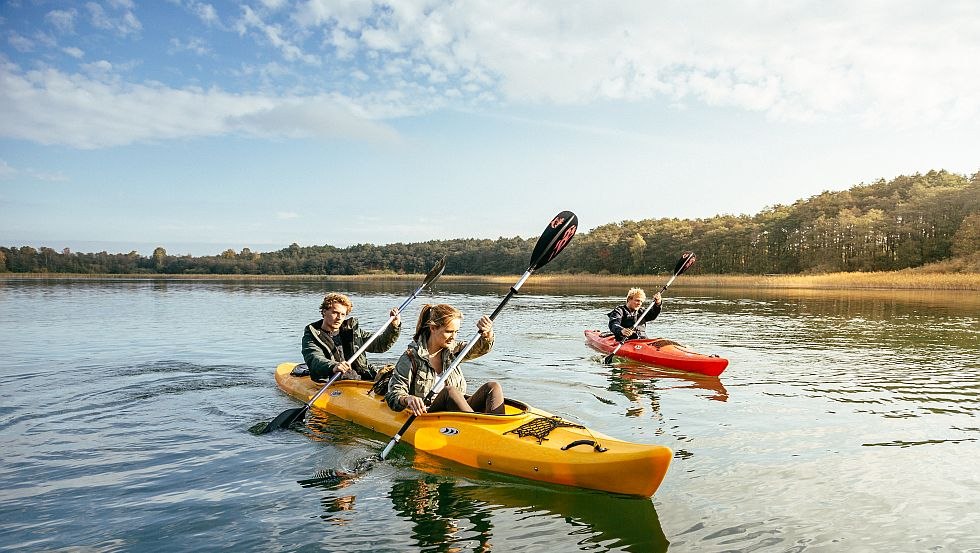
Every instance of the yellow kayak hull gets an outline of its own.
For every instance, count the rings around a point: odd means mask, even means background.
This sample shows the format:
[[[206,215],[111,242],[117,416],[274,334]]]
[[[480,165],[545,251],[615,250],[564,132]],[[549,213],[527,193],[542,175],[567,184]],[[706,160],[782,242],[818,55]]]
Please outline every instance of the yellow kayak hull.
[[[450,412],[428,413],[417,417],[401,440],[421,451],[471,467],[545,482],[645,497],[652,496],[663,480],[673,455],[671,449],[665,446],[626,442],[580,426],[556,426],[541,441],[527,430],[540,428],[555,417],[550,413],[508,400],[505,415]],[[392,437],[407,420],[409,413],[392,411],[381,396],[373,394],[370,382],[341,380],[334,383],[329,390],[319,397],[311,407]],[[306,403],[318,392],[322,384],[289,374],[297,363],[282,363],[277,367],[275,377],[280,389]]]

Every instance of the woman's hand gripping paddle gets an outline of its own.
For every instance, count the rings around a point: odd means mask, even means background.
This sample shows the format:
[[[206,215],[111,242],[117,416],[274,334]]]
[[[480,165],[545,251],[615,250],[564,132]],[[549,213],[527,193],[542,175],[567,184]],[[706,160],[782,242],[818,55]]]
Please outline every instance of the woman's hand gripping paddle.
[[[493,320],[535,270],[539,269],[555,258],[571,241],[577,230],[577,216],[569,211],[563,211],[553,218],[539,239],[532,253],[530,266],[527,270],[489,317]],[[478,332],[474,337],[455,358],[451,365],[443,370],[441,376],[425,397],[425,403],[429,404],[435,395],[434,391],[440,389],[449,375],[462,361],[480,338]],[[384,460],[393,448],[397,444],[416,418],[413,413],[406,421],[400,429],[392,438],[380,454],[380,459]]]
[[[693,252],[688,251],[683,253],[675,265],[673,276],[669,280],[660,290],[657,294],[661,294],[671,285],[675,278],[684,272],[694,264],[696,257]],[[631,330],[636,331],[637,326],[643,321],[655,302],[651,301],[650,304],[636,320]],[[625,344],[626,340],[617,345],[613,352],[603,359],[604,364],[611,364],[614,357],[621,347]]]
[[[339,377],[341,373],[335,373],[330,379],[303,407],[287,410],[278,415],[256,434],[263,434],[280,429],[287,428],[296,422],[304,419],[307,412],[311,406]],[[445,269],[446,259],[442,258],[426,275],[422,283],[409,298],[407,298],[399,308],[399,314],[429,285],[439,277]],[[364,353],[367,349],[393,321],[395,317],[391,315],[386,322],[356,351],[349,358],[347,362],[351,363]]]

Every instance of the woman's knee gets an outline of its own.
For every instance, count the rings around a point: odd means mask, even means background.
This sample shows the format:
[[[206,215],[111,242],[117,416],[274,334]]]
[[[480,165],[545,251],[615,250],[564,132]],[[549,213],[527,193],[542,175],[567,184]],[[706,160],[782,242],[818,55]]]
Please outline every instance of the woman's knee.
[[[447,386],[446,390],[450,404],[455,406],[455,410],[466,412],[470,412],[473,410],[468,403],[467,400],[462,392],[453,386]]]

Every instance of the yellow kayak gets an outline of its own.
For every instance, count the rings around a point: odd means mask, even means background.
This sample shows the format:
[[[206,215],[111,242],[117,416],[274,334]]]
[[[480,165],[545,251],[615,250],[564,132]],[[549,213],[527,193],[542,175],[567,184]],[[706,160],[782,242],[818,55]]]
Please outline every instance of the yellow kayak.
[[[507,399],[505,415],[497,415],[451,412],[428,413],[418,417],[401,439],[421,451],[468,466],[540,481],[644,497],[652,496],[664,478],[672,457],[672,450],[666,446],[638,444],[616,439],[519,402]],[[395,412],[388,407],[382,396],[374,394],[371,381],[336,381],[311,407],[390,436],[397,432],[409,416],[409,411]],[[307,403],[322,387],[307,376],[298,377],[290,374],[296,363],[282,363],[276,368],[277,385],[288,394]]]

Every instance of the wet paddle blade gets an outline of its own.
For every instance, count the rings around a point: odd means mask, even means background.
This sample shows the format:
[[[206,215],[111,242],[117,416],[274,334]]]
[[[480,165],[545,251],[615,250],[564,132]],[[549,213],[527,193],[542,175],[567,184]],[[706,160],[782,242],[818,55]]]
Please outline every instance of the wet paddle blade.
[[[687,270],[695,263],[696,259],[695,252],[687,251],[682,253],[681,257],[675,265],[674,275],[679,275]]]
[[[441,276],[445,269],[446,263],[446,257],[442,257],[430,270],[426,275],[419,289],[424,288]]]
[[[273,431],[287,428],[299,421],[303,420],[308,407],[304,405],[303,407],[291,409],[284,411],[267,424],[265,428],[256,433],[265,434]]]

